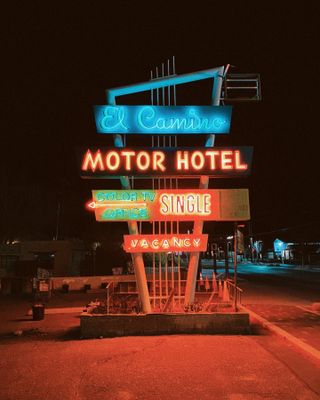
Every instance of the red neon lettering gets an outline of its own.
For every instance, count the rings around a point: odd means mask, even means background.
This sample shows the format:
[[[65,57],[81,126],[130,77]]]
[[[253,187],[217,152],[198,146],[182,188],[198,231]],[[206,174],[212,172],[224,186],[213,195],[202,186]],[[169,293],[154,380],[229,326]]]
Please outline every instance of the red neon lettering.
[[[135,156],[135,151],[123,151],[122,150],[121,155],[125,157],[125,169],[129,171],[130,171],[132,167],[131,166],[131,157]]]
[[[248,169],[248,165],[246,164],[241,164],[240,155],[240,151],[236,150],[238,151],[235,151],[235,168],[239,170],[246,170]]]
[[[101,154],[99,149],[92,157],[90,150],[88,150],[85,156],[82,166],[82,170],[86,171],[86,170],[90,169],[94,172],[98,165],[98,167],[102,172],[104,169],[104,168]]]
[[[177,170],[183,170],[181,169],[188,170],[189,170],[189,152],[187,151],[177,151]],[[183,156],[182,154],[183,152]]]
[[[191,157],[191,163],[193,167],[195,170],[199,170],[203,168],[205,161],[203,154],[199,151],[194,151]],[[198,163],[196,160],[198,157]]]
[[[215,170],[216,168],[216,164],[215,157],[220,155],[219,151],[206,151],[205,154],[207,156],[209,156],[210,160],[210,168],[211,170]]]
[[[221,151],[221,169],[233,169],[233,166],[232,161],[233,163],[232,156],[232,151]]]
[[[137,167],[141,170],[145,170],[149,168],[150,164],[150,157],[148,153],[143,151],[142,151],[138,153],[136,161],[137,165]],[[144,157],[144,162],[143,160]]]
[[[106,168],[113,171],[118,169],[120,164],[120,157],[118,153],[114,151],[110,151],[106,156]],[[113,158],[113,162],[112,160]]]
[[[158,170],[165,171],[166,169],[164,165],[163,166],[163,162],[165,159],[165,154],[161,151],[155,151],[153,154],[153,170]]]

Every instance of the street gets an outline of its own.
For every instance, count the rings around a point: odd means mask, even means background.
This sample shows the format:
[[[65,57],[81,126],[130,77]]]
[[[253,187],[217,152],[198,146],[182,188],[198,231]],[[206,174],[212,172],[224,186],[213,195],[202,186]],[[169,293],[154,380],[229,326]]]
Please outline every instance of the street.
[[[2,400],[69,399],[119,399],[123,400],[136,399],[211,399],[225,400],[290,399],[303,399],[308,400],[319,399],[320,387],[319,376],[320,366],[302,354],[298,354],[280,339],[263,335],[259,336],[226,336],[187,335],[183,336],[133,337],[95,340],[80,340],[24,339],[0,343],[2,356],[0,362],[1,374],[0,391]]]
[[[59,312],[46,315],[43,321],[33,321],[31,316],[26,315],[30,304],[27,300],[1,297],[0,302],[1,329],[0,334],[1,367],[0,400],[57,399],[149,399],[193,399],[197,398],[225,400],[298,399],[312,400],[320,398],[320,360],[290,341],[265,329],[252,319],[252,335],[241,336],[215,335],[185,335],[106,338],[87,340],[81,339],[79,328],[79,313],[72,310],[85,304],[91,299],[85,294],[55,294],[47,305],[48,310],[56,308]],[[247,309],[257,314],[296,339],[300,343],[308,345],[316,352],[320,351],[320,313],[311,311],[312,302],[319,301],[318,281],[320,270],[308,271],[308,279],[299,280],[300,269],[290,266],[271,266],[243,264],[238,267],[239,286],[244,290],[243,303]],[[212,275],[212,269],[203,269],[203,277]],[[218,272],[223,272],[221,264]]]

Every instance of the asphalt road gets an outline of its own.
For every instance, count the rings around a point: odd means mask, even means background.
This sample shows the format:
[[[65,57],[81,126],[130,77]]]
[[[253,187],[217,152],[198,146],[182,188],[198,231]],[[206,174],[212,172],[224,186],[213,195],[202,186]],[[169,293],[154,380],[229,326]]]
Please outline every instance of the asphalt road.
[[[108,399],[123,400],[140,399],[176,399],[255,400],[264,399],[299,400],[314,400],[320,398],[319,364],[297,353],[281,340],[267,336],[236,336],[180,335],[178,336],[144,337],[134,337],[94,340],[56,340],[41,338],[27,339],[23,337],[7,342],[0,342],[1,357],[0,362],[1,377],[0,384],[0,399],[5,400],[13,400]]]
[[[127,400],[136,399],[180,399],[251,400],[270,399],[293,400],[309,400],[320,399],[320,363],[282,338],[273,335],[259,328],[256,334],[245,336],[182,335],[151,337],[129,337],[94,340],[81,340],[79,333],[79,316],[71,314],[47,315],[43,321],[33,321],[25,315],[28,304],[2,299],[0,316],[12,331],[23,324],[24,330],[22,336],[0,335],[0,400],[8,400],[103,399]],[[298,279],[301,272],[286,266],[269,266],[244,264],[239,266],[239,283],[244,292],[244,303],[252,309],[316,348],[320,346],[318,331],[320,327],[318,318],[307,313],[307,318],[301,316],[299,305],[308,307],[314,301],[319,301],[318,271],[308,271],[307,278]],[[204,276],[212,276],[212,270],[203,269]]]
[[[285,304],[291,301],[300,302],[305,305],[320,301],[320,267],[305,267],[290,265],[276,265],[244,263],[239,263],[237,268],[238,276],[238,284],[244,291],[244,302],[261,302],[272,303],[275,301],[279,304]],[[213,270],[212,267],[212,261],[204,261],[202,269],[203,278],[207,276],[211,279]],[[224,265],[221,261],[218,265],[218,273],[225,273]],[[232,279],[234,273],[232,263],[229,267],[230,275]]]

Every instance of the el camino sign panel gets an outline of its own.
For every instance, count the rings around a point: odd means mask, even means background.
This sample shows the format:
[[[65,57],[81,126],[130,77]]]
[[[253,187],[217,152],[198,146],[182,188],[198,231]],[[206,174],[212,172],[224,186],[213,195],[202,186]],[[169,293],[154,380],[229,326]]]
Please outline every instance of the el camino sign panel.
[[[203,148],[154,148],[139,148],[83,148],[78,154],[81,177],[95,179],[119,178],[121,176],[134,176],[138,178],[161,177],[165,174],[166,177],[188,177],[204,175],[217,178],[219,177],[226,178],[245,177],[249,175],[251,170],[253,147],[225,147]]]
[[[196,220],[213,221],[244,221],[250,219],[249,200],[249,196],[248,189],[163,189],[159,190],[92,190],[93,201],[88,202],[87,207],[95,211],[95,216],[97,221],[128,221],[132,220],[141,221],[192,221]]]
[[[228,134],[230,129],[232,106],[159,106],[141,105],[137,106],[119,105],[114,106],[110,105],[96,105],[94,110],[97,132],[103,134],[197,134]]]
[[[181,251],[185,252],[206,251],[207,249],[208,234],[202,234],[198,235],[192,234],[177,234],[173,235],[163,234],[155,234],[153,235],[124,235],[124,248],[127,253],[146,252],[172,252]]]

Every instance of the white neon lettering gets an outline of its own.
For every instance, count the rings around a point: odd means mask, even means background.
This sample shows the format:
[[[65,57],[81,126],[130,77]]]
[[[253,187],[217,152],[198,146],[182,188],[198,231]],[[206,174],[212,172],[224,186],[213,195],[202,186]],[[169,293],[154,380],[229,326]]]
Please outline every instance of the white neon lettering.
[[[152,246],[154,249],[158,249],[159,247],[159,241],[160,240],[156,239],[152,241]]]
[[[139,236],[135,238],[129,239],[129,237],[125,238],[124,247],[126,251],[135,252],[141,251],[143,252],[154,251],[183,250],[190,251],[195,250],[200,248],[204,249],[206,243],[205,239],[195,235],[176,235],[172,236],[160,235],[147,235],[145,236]]]
[[[164,249],[168,249],[170,247],[169,242],[167,239],[164,239],[162,243],[162,246]]]
[[[194,240],[193,243],[194,241],[194,246],[197,247],[201,246],[200,245],[200,238],[198,239],[194,239]]]
[[[166,193],[161,195],[159,200],[160,202],[160,213],[164,215],[209,215],[211,212],[211,195],[209,194],[190,193],[184,194],[172,194]]]
[[[177,170],[183,170],[181,169],[188,170],[189,170],[189,152],[187,151],[177,151]],[[183,156],[182,154],[183,152]]]
[[[169,210],[169,207],[167,203],[168,199],[168,195],[164,194],[163,194],[160,199],[161,200],[161,204],[160,211],[162,214],[167,214]]]
[[[149,247],[148,242],[146,239],[142,239],[140,243],[140,246],[143,248],[148,248]]]

